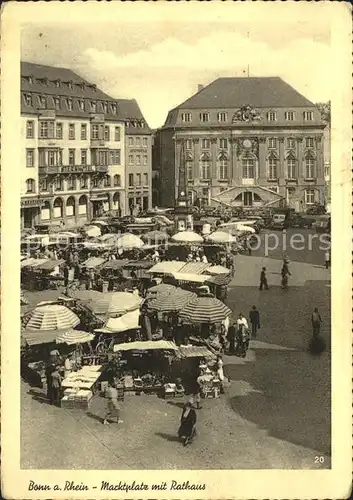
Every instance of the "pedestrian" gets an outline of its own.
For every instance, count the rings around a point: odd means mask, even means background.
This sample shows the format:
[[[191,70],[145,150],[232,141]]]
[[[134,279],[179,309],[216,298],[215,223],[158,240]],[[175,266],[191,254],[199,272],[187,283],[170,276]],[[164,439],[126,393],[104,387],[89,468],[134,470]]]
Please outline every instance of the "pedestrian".
[[[266,271],[266,267],[263,267],[260,276],[260,286],[259,288],[261,292],[263,289],[264,286],[266,291],[267,290],[269,289],[267,280]]]
[[[328,269],[330,265],[330,253],[328,249],[325,253],[325,265],[326,269]]]
[[[239,331],[242,327],[243,325],[248,331],[248,323],[246,319],[243,315],[242,313],[239,313],[237,321],[237,326]]]
[[[236,323],[235,320],[231,326],[230,326],[228,330],[227,339],[229,343],[229,354],[234,354],[235,350],[236,329]]]
[[[61,376],[59,372],[59,367],[55,365],[54,369],[51,374],[51,404],[54,405],[58,406],[60,405],[61,393]]]
[[[260,315],[255,305],[253,305],[251,311],[250,309],[249,315],[251,326],[251,334],[252,338],[256,338],[257,334],[257,331],[260,327]]]
[[[116,417],[117,423],[120,424],[124,422],[120,418],[120,409],[118,401],[118,392],[111,381],[110,381],[107,388],[105,392],[105,397],[107,401],[107,409],[105,417],[102,424],[106,425],[109,424],[108,418]]]
[[[220,391],[223,395],[224,391],[223,383],[224,381],[223,362],[221,355],[218,355],[217,358],[217,374],[218,378],[220,381]]]
[[[322,319],[318,310],[318,308],[315,308],[312,314],[311,319],[313,331],[313,337],[316,338],[319,336],[320,332],[321,325],[322,323]]]
[[[71,354],[66,357],[64,364],[65,371],[64,372],[64,378],[67,378],[70,373],[72,372],[73,364],[72,358],[72,354]]]

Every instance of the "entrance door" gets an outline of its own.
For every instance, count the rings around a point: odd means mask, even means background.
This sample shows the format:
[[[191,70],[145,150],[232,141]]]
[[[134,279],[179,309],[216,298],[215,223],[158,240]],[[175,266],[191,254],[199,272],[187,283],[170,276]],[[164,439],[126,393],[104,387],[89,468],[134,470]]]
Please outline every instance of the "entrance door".
[[[252,192],[244,192],[244,206],[252,206],[253,204],[253,196]]]
[[[23,210],[23,214],[24,228],[32,228],[33,214],[33,212],[31,208],[27,208]]]

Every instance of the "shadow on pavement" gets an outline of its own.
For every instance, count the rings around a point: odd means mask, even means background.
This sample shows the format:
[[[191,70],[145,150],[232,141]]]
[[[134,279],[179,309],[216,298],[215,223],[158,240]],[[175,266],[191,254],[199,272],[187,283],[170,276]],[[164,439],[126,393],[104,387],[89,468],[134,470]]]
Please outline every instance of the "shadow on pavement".
[[[179,438],[177,436],[160,432],[158,432],[154,434],[168,441],[173,442],[179,442]]]
[[[51,401],[49,399],[44,393],[35,391],[36,390],[30,389],[27,393],[32,396],[32,399],[41,403],[51,405]]]
[[[105,418],[103,418],[98,415],[94,414],[91,412],[86,412],[85,415],[92,419],[97,421],[101,423],[103,423],[104,419]]]
[[[181,409],[184,408],[185,404],[186,403],[182,401],[176,402],[172,401],[168,401],[168,404],[171,405],[181,408]]]
[[[260,363],[244,365],[228,365],[224,367],[235,381],[227,391],[230,404],[233,410],[246,420],[254,423],[261,429],[265,429],[273,437],[320,452],[327,455],[331,455],[331,400],[330,355],[326,353],[318,357],[303,353],[287,352],[264,352],[258,352],[258,358],[262,358]],[[246,390],[242,389],[243,380],[249,385]]]

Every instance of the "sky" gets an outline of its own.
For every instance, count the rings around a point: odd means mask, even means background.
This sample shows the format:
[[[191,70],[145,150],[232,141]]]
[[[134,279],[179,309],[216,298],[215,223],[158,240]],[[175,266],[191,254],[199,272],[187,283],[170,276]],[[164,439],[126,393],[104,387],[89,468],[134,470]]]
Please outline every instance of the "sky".
[[[111,22],[94,23],[86,22],[55,23],[49,22],[40,24],[31,22],[23,25],[21,36],[21,56],[22,60],[72,69],[86,79],[95,83],[104,91],[115,98],[136,98],[150,127],[155,128],[163,125],[169,111],[197,92],[198,84],[205,85],[222,76],[246,76],[248,72],[250,76],[279,76],[312,101],[317,102],[330,100],[332,79],[328,77],[330,56],[330,22],[315,22],[315,18],[302,16],[296,19],[289,16],[284,22],[229,22],[225,19],[217,22],[207,20],[196,23],[189,19],[142,22],[129,19],[118,19]]]

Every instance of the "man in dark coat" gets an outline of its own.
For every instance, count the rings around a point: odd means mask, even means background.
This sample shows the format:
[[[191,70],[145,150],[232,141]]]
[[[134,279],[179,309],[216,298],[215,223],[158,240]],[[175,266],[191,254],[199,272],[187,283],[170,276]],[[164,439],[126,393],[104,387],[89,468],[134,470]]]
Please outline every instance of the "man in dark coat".
[[[185,438],[184,444],[186,445],[195,432],[196,421],[197,419],[196,413],[192,406],[190,402],[187,402],[184,407],[181,418],[179,430],[178,432],[179,438]]]
[[[253,305],[251,311],[249,312],[249,316],[252,329],[252,334],[251,332],[252,338],[256,338],[257,331],[260,327],[260,317],[259,312],[256,307],[257,306]]]
[[[260,286],[259,288],[261,292],[264,286],[266,291],[267,290],[269,289],[267,280],[266,271],[266,267],[263,267],[260,276]]]
[[[229,327],[227,335],[227,339],[229,343],[229,352],[230,354],[234,354],[235,350],[236,329],[236,324],[235,322]]]

